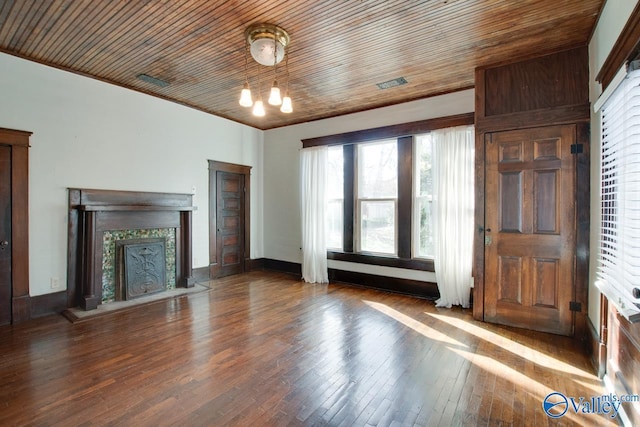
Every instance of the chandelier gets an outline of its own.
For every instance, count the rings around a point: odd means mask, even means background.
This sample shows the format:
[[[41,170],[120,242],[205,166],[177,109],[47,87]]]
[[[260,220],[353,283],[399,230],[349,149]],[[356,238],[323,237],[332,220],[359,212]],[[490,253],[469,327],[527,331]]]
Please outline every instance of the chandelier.
[[[280,106],[280,112],[289,113],[293,112],[291,99],[288,93],[289,74],[287,49],[290,41],[288,33],[280,27],[272,24],[260,23],[249,26],[245,31],[245,81],[239,102],[242,107],[253,107],[252,113],[256,116],[265,116],[264,104],[262,100],[261,91],[262,69],[259,74],[258,81],[257,99],[254,103],[248,79],[248,51],[256,62],[262,66],[273,67],[274,76],[268,100],[269,105]],[[285,60],[286,84],[283,98],[277,80],[277,65]]]

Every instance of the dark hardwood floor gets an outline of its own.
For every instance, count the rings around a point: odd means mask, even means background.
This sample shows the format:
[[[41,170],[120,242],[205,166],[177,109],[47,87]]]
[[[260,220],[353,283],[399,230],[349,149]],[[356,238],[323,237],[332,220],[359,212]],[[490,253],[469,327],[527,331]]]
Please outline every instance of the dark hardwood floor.
[[[107,425],[271,426],[304,425],[356,426],[505,425],[616,425],[604,416],[570,413],[555,421],[542,411],[542,401],[549,392],[558,391],[570,396],[598,396],[605,393],[582,351],[568,338],[474,322],[470,310],[436,309],[433,302],[398,295],[337,285],[309,285],[281,273],[254,272],[211,281],[212,291],[155,303],[73,324],[58,315],[0,328],[0,425],[74,426]]]

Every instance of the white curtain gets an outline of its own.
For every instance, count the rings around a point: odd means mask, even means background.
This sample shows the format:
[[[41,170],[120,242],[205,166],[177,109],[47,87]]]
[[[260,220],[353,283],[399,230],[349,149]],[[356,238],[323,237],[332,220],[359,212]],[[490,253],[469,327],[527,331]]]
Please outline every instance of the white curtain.
[[[325,213],[326,197],[325,193],[327,169],[327,146],[309,148],[301,150],[300,164],[301,180],[302,253],[303,257],[302,268],[302,279],[310,283],[328,283],[327,252],[325,233]]]
[[[433,153],[433,219],[435,248],[434,253],[434,266],[440,297],[435,306],[449,308],[453,305],[460,305],[465,308],[469,307],[470,293],[472,278],[474,215],[474,131],[472,126],[461,126],[432,131]]]

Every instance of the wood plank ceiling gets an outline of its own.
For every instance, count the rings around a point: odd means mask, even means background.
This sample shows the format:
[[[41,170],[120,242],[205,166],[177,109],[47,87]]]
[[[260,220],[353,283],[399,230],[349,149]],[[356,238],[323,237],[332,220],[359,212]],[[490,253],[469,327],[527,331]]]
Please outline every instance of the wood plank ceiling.
[[[475,67],[514,61],[587,44],[604,0],[439,0],[435,1],[371,0],[288,1],[282,0],[233,1],[221,0],[0,0],[0,51],[109,82],[166,99],[261,129],[270,129],[404,102],[473,87]],[[293,100],[294,113],[286,114],[267,104],[265,118],[254,117],[249,109],[240,106],[237,101],[244,82],[244,28],[256,22],[274,23],[286,29],[291,36],[289,68],[289,91]],[[249,81],[255,94],[259,86],[266,102],[274,71],[249,60]],[[409,84],[380,90],[376,84],[404,76]],[[136,78],[141,73],[169,82],[167,87],[159,87]],[[278,81],[283,85],[287,81],[283,67],[278,68]]]

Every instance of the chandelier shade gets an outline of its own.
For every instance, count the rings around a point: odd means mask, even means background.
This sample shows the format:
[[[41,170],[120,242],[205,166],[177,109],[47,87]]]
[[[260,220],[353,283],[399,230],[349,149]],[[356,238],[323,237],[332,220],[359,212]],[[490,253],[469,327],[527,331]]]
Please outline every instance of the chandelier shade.
[[[245,36],[250,48],[251,56],[260,64],[266,66],[273,66],[282,61],[286,54],[285,50],[290,41],[288,33],[284,29],[272,24],[260,23],[249,26],[245,32]]]
[[[241,92],[241,96],[239,102],[241,106],[246,107],[251,107],[253,104],[252,96],[250,88],[248,83],[245,83],[243,88]]]

